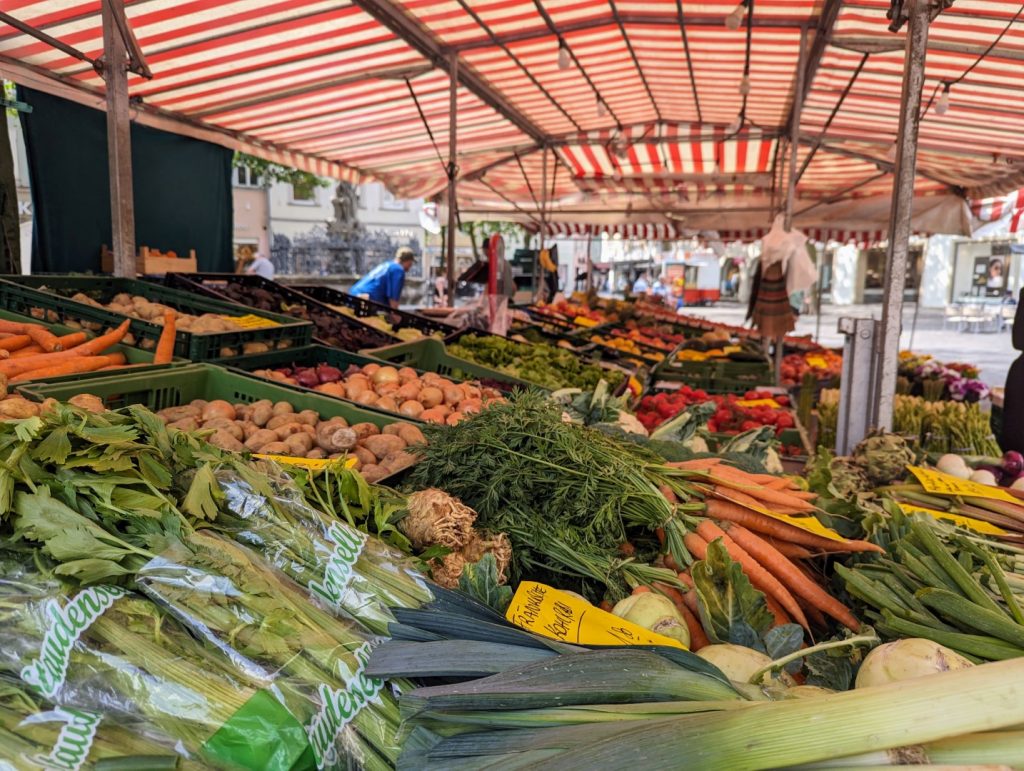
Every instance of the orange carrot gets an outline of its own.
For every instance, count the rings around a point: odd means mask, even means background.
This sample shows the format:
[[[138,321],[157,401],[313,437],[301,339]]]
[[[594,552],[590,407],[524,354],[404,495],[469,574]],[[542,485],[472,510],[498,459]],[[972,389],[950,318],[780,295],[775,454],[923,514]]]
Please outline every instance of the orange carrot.
[[[0,332],[10,333],[17,335],[22,335],[27,334],[26,326],[34,326],[24,324],[24,323],[5,320],[0,320]]]
[[[175,312],[171,309],[165,310],[163,328],[157,343],[152,364],[167,364],[172,362],[174,353],[176,330]]]
[[[676,604],[683,602],[683,595],[677,588],[663,582],[653,582],[652,587],[654,590],[662,594]]]
[[[730,557],[739,563],[753,585],[767,595],[772,595],[787,613],[803,627],[808,628],[808,622],[795,598],[781,581],[764,565],[735,541],[721,528],[711,520],[705,519],[697,526],[697,533],[708,543],[720,538]]]
[[[695,612],[685,603],[677,606],[677,608],[684,619],[689,630],[690,642],[689,649],[695,652],[706,646],[711,644]]]
[[[599,607],[607,612],[611,612],[615,605],[610,601],[605,599],[600,602]]]
[[[30,356],[35,356],[46,352],[37,344],[33,343],[17,350],[12,352],[12,358],[20,358]]]
[[[119,342],[127,332],[131,321],[126,319],[117,329],[94,338],[70,350],[57,352],[34,355],[0,361],[0,374],[12,377],[36,369],[52,366],[67,360],[81,356],[91,356],[101,353]]]
[[[722,465],[716,468],[713,473],[714,481],[731,488],[738,484],[741,492],[764,503],[781,505],[804,511],[813,511],[814,507],[805,500],[793,496],[790,491],[776,490],[763,486],[756,482],[751,482],[746,474],[730,467]]]
[[[88,335],[84,332],[79,331],[62,336],[58,338],[64,350],[70,349],[83,343],[88,339]]]
[[[765,595],[766,604],[773,617],[773,627],[782,625],[787,623],[791,623],[791,619],[784,609],[773,596],[766,593]]]
[[[722,458],[703,458],[684,461],[667,462],[666,465],[673,468],[688,470],[700,471],[708,469],[722,463]]]
[[[884,553],[884,549],[868,542],[851,540],[835,541],[810,532],[728,501],[711,499],[706,502],[707,516],[720,520],[725,520],[739,524],[750,530],[813,549],[828,552],[873,552]],[[4,363],[0,363],[1,370]]]
[[[12,335],[0,341],[0,349],[6,350],[10,352],[16,351],[32,344],[31,338],[27,335]]]
[[[649,593],[652,591],[650,587],[645,585],[639,585],[632,590],[631,594],[635,595],[645,593]]]
[[[30,337],[34,341],[42,347],[46,352],[54,352],[64,350],[59,338],[44,327],[36,325],[26,325],[26,332]]]
[[[679,566],[674,557],[670,552],[666,552],[662,557],[663,564],[668,568],[675,571],[679,571]]]
[[[679,572],[677,576],[681,583],[685,584],[689,589],[693,590],[695,587],[695,585],[691,575],[686,572]]]
[[[741,526],[724,522],[723,530],[742,548],[753,557],[794,593],[806,600],[820,610],[856,632],[861,625],[844,605],[807,577],[797,566],[765,540]]]
[[[659,485],[659,490],[670,504],[675,504],[679,501],[673,489],[667,485]]]
[[[824,615],[819,609],[813,606],[809,601],[803,600],[801,605],[812,624],[819,629],[828,629],[828,624]]]
[[[664,527],[660,527],[655,529],[655,533],[658,540],[660,546],[664,547],[666,540],[666,535]]]
[[[782,541],[768,536],[764,536],[765,540],[785,556],[791,559],[808,559],[812,558],[816,555],[805,547],[786,541]]]
[[[10,378],[9,383],[15,383],[31,381],[72,374],[76,374],[93,371],[109,366],[124,363],[124,354],[114,354],[110,356],[78,357],[65,360],[33,370],[27,371]]]

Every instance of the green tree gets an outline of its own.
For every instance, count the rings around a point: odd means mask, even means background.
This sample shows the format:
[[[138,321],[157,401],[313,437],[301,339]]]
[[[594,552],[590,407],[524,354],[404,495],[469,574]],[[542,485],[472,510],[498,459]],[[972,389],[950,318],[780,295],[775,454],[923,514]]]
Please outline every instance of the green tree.
[[[284,182],[292,185],[297,194],[310,192],[316,187],[330,187],[332,182],[311,173],[268,161],[245,153],[235,152],[232,165],[236,168],[249,168],[253,175],[261,179],[264,185],[268,185],[273,182]]]
[[[479,252],[479,246],[485,243],[493,234],[500,234],[506,241],[514,238],[523,232],[522,226],[517,223],[502,221],[474,221],[462,223],[460,230],[468,235],[470,239],[474,257],[477,260],[481,259]]]

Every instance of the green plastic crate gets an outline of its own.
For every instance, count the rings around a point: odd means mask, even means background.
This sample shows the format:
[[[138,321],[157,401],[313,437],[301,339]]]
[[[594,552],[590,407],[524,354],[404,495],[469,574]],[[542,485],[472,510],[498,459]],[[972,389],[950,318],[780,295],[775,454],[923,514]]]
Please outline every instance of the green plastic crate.
[[[361,351],[362,354],[403,366],[409,366],[425,372],[433,372],[455,380],[479,380],[488,385],[506,384],[513,387],[528,388],[539,388],[534,384],[507,374],[449,354],[443,342],[431,339],[425,339],[395,345]]]
[[[398,421],[395,417],[363,409],[337,399],[310,392],[302,393],[252,376],[230,371],[212,364],[192,364],[157,374],[141,376],[116,374],[94,378],[85,383],[31,383],[18,388],[22,394],[38,401],[48,398],[64,401],[84,392],[99,397],[111,410],[138,403],[153,411],[186,404],[196,399],[222,399],[232,403],[249,403],[264,399],[290,402],[297,411],[308,409],[318,412],[322,418],[342,417],[351,423],[368,422],[381,427]]]
[[[211,299],[141,280],[109,277],[49,275],[0,276],[0,308],[50,323],[66,322],[70,320],[103,328],[120,325],[128,316],[69,299],[74,293],[83,292],[104,303],[120,292],[143,296],[192,315],[208,313],[229,316],[242,316],[252,314],[252,310],[243,306]],[[260,343],[276,348],[308,345],[312,339],[312,324],[279,314],[261,312],[257,314],[276,323],[273,327],[207,334],[195,334],[179,330],[176,335],[175,356],[195,361],[204,361],[220,358],[225,349],[242,352],[247,344]],[[140,346],[148,339],[154,347],[162,331],[162,326],[132,318],[129,331]]]
[[[124,374],[148,374],[165,370],[187,364],[186,360],[177,358],[169,364],[151,365],[154,355],[152,351],[147,351],[121,344],[110,347],[109,352],[118,352],[124,354],[129,365],[136,365]],[[77,382],[95,377],[109,375],[111,372],[89,372],[46,378],[47,383]],[[39,320],[6,311],[0,309],[0,319],[22,323],[29,323],[40,324]],[[71,327],[59,324],[43,324],[55,335],[62,336],[80,331]]]
[[[652,382],[655,388],[663,390],[687,385],[693,388],[700,388],[712,393],[741,393],[762,386],[774,385],[774,379],[771,366],[767,360],[755,362],[744,362],[725,360],[695,362],[697,361],[671,362],[667,359],[655,368],[652,373]]]

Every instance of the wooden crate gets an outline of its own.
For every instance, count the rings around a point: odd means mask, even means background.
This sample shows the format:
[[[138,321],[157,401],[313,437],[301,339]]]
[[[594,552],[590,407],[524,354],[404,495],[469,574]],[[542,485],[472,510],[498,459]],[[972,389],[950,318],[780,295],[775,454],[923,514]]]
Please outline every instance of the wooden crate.
[[[172,256],[142,245],[136,258],[136,272],[140,275],[159,275],[176,272],[196,273],[198,268],[195,250],[191,249],[188,257]],[[105,244],[101,247],[101,268],[104,273],[113,273],[113,254]]]

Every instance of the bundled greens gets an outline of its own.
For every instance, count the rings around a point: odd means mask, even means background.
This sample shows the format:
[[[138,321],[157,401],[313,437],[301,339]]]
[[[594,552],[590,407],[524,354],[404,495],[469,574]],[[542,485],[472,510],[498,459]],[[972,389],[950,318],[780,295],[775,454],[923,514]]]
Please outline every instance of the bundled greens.
[[[428,444],[420,449],[421,459],[410,476],[413,487],[440,481],[443,488],[478,512],[478,526],[510,536],[514,550],[511,575],[571,586],[597,598],[606,590],[616,599],[626,595],[625,574],[633,561],[621,559],[620,546],[634,539],[651,538],[654,529],[674,525],[674,510],[658,487],[670,489],[684,501],[693,495],[686,481],[688,474],[667,466],[650,450],[617,440],[591,428],[563,421],[560,408],[536,393],[519,393],[503,404],[496,405],[454,427],[426,427]]]
[[[278,469],[226,454],[197,437],[168,427],[142,408],[99,415],[57,405],[37,419],[0,423],[0,494],[11,503],[10,525],[16,537],[33,544],[54,563],[53,572],[95,592],[140,588],[194,635],[186,641],[211,660],[209,672],[226,671],[242,685],[220,687],[199,676],[205,667],[196,664],[197,693],[181,702],[192,710],[160,718],[159,724],[194,754],[259,693],[262,707],[289,715],[299,733],[297,757],[324,769],[354,763],[369,769],[390,769],[397,758],[399,717],[396,700],[382,681],[367,677],[362,670],[374,640],[394,620],[387,606],[416,607],[433,597],[425,581],[398,553],[351,527],[351,507],[374,512],[378,503],[355,473],[335,469],[329,478],[303,484],[346,514],[347,522],[310,507]],[[130,619],[113,626],[104,615],[91,629],[108,636],[133,628]],[[170,656],[177,654],[177,641],[168,637]],[[109,663],[110,677],[121,668]],[[153,651],[154,665],[163,660]]]

